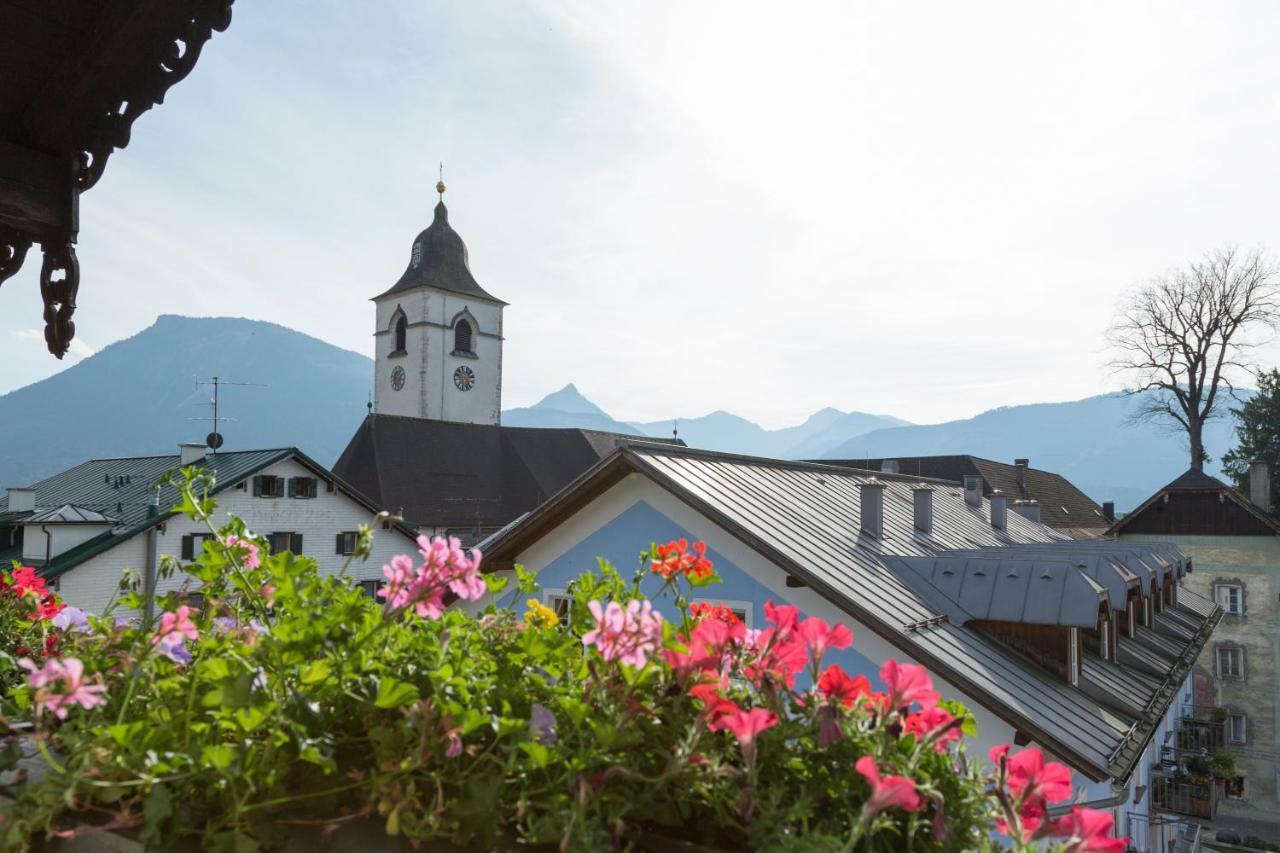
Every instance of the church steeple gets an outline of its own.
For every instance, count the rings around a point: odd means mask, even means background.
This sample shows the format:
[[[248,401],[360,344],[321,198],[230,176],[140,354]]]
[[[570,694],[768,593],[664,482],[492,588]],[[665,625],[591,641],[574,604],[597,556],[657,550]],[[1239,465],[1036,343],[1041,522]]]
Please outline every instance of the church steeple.
[[[500,418],[502,354],[502,313],[506,303],[492,296],[477,282],[470,269],[467,246],[450,224],[443,196],[446,187],[441,179],[435,187],[439,196],[432,223],[413,240],[408,267],[392,287],[373,299],[377,306],[375,385],[377,413],[468,423],[497,424]]]

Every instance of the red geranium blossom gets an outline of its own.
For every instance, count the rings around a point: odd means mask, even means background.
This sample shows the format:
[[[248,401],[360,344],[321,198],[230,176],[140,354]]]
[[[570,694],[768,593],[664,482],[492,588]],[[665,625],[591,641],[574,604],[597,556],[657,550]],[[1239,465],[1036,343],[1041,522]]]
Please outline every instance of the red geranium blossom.
[[[862,675],[851,677],[837,664],[832,664],[825,669],[818,680],[817,690],[830,700],[837,701],[845,707],[852,707],[860,696],[872,696],[869,679]]]
[[[678,573],[692,579],[702,580],[711,576],[713,569],[713,562],[705,558],[706,542],[699,541],[692,543],[693,552],[689,551],[689,543],[685,538],[669,542],[665,545],[655,545],[656,556],[651,562],[650,570],[669,579]]]

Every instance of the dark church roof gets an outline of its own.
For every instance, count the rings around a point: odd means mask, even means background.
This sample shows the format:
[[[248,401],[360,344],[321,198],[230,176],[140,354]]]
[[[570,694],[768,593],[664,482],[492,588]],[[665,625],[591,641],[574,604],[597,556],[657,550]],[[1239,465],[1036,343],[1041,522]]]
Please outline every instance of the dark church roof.
[[[636,440],[633,436],[576,428],[531,428],[449,422],[373,413],[365,419],[335,465],[334,472],[382,506],[420,527],[452,527],[466,530],[499,528],[532,510],[615,450],[619,439]]]
[[[1122,534],[1268,536],[1280,536],[1280,517],[1253,504],[1247,496],[1231,486],[1201,471],[1188,469],[1131,512],[1115,522],[1108,532],[1111,536]]]
[[[1035,500],[1039,503],[1042,523],[1068,533],[1076,538],[1100,535],[1109,525],[1100,506],[1062,475],[1027,466],[1023,480],[1019,481],[1018,466],[970,455],[895,457],[900,473],[961,482],[966,474],[982,476],[984,496],[990,496],[996,489],[1006,494],[1010,500]],[[825,464],[879,471],[886,459],[858,459],[830,460],[813,460]]]
[[[468,250],[461,237],[449,224],[447,209],[442,200],[435,206],[433,222],[415,238],[408,267],[398,281],[378,298],[422,287],[430,287],[505,304],[484,290],[475,279],[469,268]]]

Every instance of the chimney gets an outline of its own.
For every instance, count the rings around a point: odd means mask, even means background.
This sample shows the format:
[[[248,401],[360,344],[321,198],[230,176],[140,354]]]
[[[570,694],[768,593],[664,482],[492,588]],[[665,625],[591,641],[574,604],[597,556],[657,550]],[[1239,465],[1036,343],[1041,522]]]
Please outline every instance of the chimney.
[[[899,473],[899,462],[895,459],[887,459],[882,461],[881,466],[881,471],[885,473],[890,473],[895,474]]]
[[[1024,495],[1026,494],[1027,487],[1026,480],[1026,473],[1029,466],[1029,460],[1024,458],[1014,460],[1014,464],[1016,471],[1016,480]]]
[[[991,524],[994,529],[1004,531],[1007,527],[1007,509],[1008,503],[1007,496],[998,490],[990,495],[990,506]]]
[[[963,480],[965,501],[971,506],[978,507],[981,505],[983,489],[982,486],[983,482],[981,476],[977,475],[965,475]]]
[[[20,512],[33,511],[35,507],[35,489],[31,487],[9,487],[7,491],[8,503],[8,512]]]
[[[179,447],[180,465],[185,466],[191,465],[204,459],[206,454],[206,445],[198,443],[181,443]]]
[[[1253,504],[1265,512],[1271,512],[1271,490],[1268,466],[1266,462],[1256,461],[1251,464],[1249,473],[1250,499]]]
[[[1034,500],[1015,500],[1012,505],[1013,511],[1018,514],[1031,521],[1038,523],[1041,521],[1040,507],[1038,502]]]
[[[1108,523],[1114,523],[1116,519],[1115,510],[1115,505],[1114,501],[1105,501],[1102,505],[1102,510],[1104,518]]]
[[[871,537],[879,539],[883,536],[884,484],[874,482],[860,484],[860,505],[861,509],[860,528],[861,532]]]
[[[926,487],[913,488],[914,522],[915,529],[927,535],[931,535],[933,526],[933,489]]]

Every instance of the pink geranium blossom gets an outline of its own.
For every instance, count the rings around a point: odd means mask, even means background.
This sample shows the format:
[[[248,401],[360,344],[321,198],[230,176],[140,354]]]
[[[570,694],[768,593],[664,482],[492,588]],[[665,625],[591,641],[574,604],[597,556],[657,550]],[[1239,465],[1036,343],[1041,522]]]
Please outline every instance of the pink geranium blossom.
[[[924,667],[911,664],[901,664],[890,658],[882,667],[880,673],[881,679],[889,687],[889,710],[895,710],[909,707],[912,703],[917,703],[923,708],[930,708],[937,704],[940,695],[933,689],[931,679]]]
[[[387,582],[377,593],[393,611],[412,607],[419,616],[431,619],[439,618],[445,607],[445,595],[450,592],[465,600],[475,600],[483,596],[487,587],[479,573],[482,555],[478,549],[472,549],[469,556],[463,549],[460,540],[455,537],[434,537],[418,536],[418,543],[423,562],[415,567],[411,558],[404,555],[395,556],[382,570]]]
[[[150,639],[154,645],[172,636],[181,637],[194,641],[198,638],[198,629],[189,617],[192,609],[186,605],[180,605],[176,611],[163,613],[158,630]]]
[[[51,659],[38,669],[30,659],[24,658],[17,663],[29,672],[28,684],[35,692],[34,699],[38,714],[47,711],[54,714],[60,720],[66,718],[70,707],[77,704],[87,710],[106,702],[102,694],[107,690],[104,685],[85,682],[83,664],[78,658]]]
[[[223,541],[224,547],[234,550],[245,568],[252,569],[258,568],[261,563],[260,550],[257,544],[251,539],[232,534],[227,536]]]
[[[623,663],[638,667],[644,666],[649,655],[660,647],[662,635],[662,618],[649,601],[631,600],[624,607],[614,600],[603,606],[599,601],[589,601],[588,606],[597,626],[582,637],[583,646],[594,646],[606,661],[617,659]]]
[[[871,787],[871,793],[862,810],[863,820],[867,821],[882,811],[891,808],[900,808],[908,812],[919,811],[924,805],[924,799],[917,793],[914,780],[900,776],[881,777],[873,756],[865,755],[856,762],[855,769],[864,776]]]

